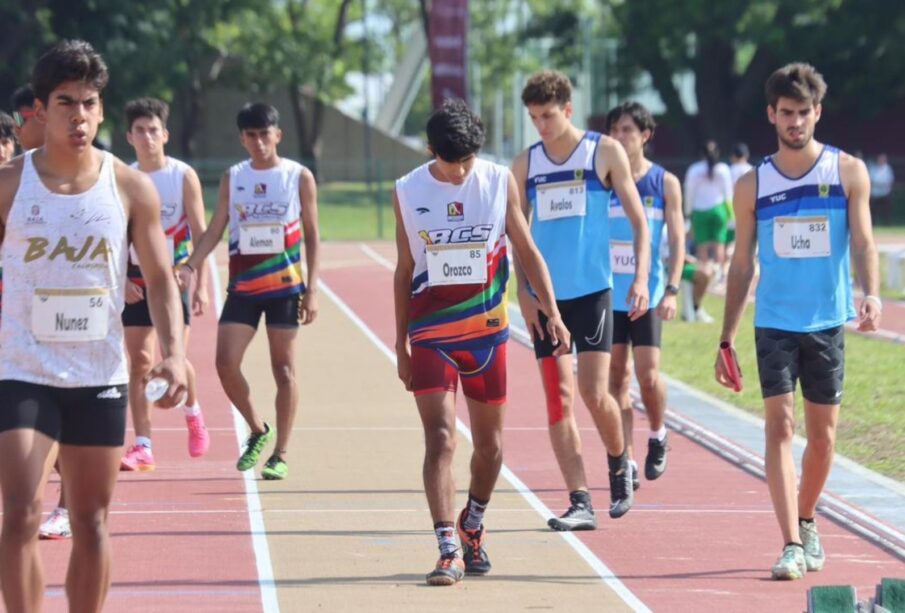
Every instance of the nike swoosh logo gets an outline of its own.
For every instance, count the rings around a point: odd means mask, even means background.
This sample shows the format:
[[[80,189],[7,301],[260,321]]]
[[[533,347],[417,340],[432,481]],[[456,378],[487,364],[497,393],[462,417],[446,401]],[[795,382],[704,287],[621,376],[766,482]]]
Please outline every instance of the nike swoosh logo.
[[[588,344],[595,346],[600,344],[603,340],[604,331],[605,327],[606,313],[606,308],[602,312],[601,318],[599,322],[594,336],[590,338],[586,336],[585,339]]]

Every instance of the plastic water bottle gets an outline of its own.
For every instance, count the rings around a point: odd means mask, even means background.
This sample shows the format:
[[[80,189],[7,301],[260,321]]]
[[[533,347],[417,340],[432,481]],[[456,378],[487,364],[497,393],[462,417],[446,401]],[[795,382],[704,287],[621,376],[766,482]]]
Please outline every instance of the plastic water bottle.
[[[155,377],[148,381],[145,387],[145,398],[152,403],[156,403],[166,395],[169,387],[167,380],[161,377]],[[184,406],[187,399],[187,393],[184,393],[181,399],[174,408],[180,408]]]

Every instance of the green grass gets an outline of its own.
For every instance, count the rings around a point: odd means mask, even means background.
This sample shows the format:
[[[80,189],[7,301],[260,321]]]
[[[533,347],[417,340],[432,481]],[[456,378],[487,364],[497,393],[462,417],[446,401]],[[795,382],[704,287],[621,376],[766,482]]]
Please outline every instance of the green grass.
[[[846,374],[844,399],[837,432],[837,451],[876,471],[898,480],[905,480],[905,453],[902,442],[905,438],[905,411],[901,410],[901,400],[905,395],[905,379],[901,375],[901,367],[905,362],[905,345],[848,333],[846,337]],[[721,386],[714,380],[713,369],[721,327],[723,301],[720,297],[706,296],[703,307],[718,320],[709,325],[677,321],[668,323],[663,329],[662,369],[664,373],[761,417],[763,413],[754,347],[753,309],[750,305],[746,311],[736,343],[740,364],[744,377],[744,390],[737,394]],[[799,434],[805,435],[800,393],[796,396]]]

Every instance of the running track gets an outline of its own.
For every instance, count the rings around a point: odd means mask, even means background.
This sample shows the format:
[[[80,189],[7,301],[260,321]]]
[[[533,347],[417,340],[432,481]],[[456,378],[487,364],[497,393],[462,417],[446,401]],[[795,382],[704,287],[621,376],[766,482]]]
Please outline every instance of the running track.
[[[181,416],[174,411],[155,414],[156,472],[142,475],[124,474],[118,486],[110,520],[114,554],[113,584],[106,611],[256,611],[273,609],[262,605],[262,597],[274,598],[274,584],[283,611],[334,610],[325,602],[308,602],[302,590],[289,599],[283,593],[284,585],[304,585],[307,579],[279,562],[286,557],[275,515],[262,515],[267,537],[251,528],[249,508],[258,508],[257,496],[248,498],[242,476],[235,471],[236,437],[233,420],[214,373],[212,355],[217,328],[211,315],[195,320],[190,356],[198,368],[200,393],[212,435],[211,453],[201,461],[188,459]],[[766,572],[781,548],[764,483],[679,436],[672,435],[669,473],[655,484],[643,482],[631,514],[617,521],[602,517],[600,530],[577,535],[588,551],[617,575],[628,589],[653,611],[801,611],[807,586],[853,583],[865,594],[881,577],[905,575],[903,563],[825,519],[821,525],[830,559],[826,570],[799,582],[780,584],[769,581]],[[505,437],[505,464],[550,510],[560,513],[566,498],[546,434],[543,397],[532,352],[513,341],[509,351],[510,406]],[[324,281],[386,346],[393,346],[392,273],[353,244],[327,244],[324,250]],[[58,542],[41,544],[49,593],[44,605],[47,611],[65,611],[62,583],[70,544]],[[585,410],[578,411],[593,494],[603,508],[607,497],[604,454]],[[468,579],[462,589],[524,590],[524,582],[511,569],[519,563],[496,556],[494,574],[500,583]],[[433,549],[430,525],[418,526],[407,553],[415,566],[401,581],[419,585],[425,557]],[[488,512],[489,548],[512,539],[510,515],[492,504]],[[375,609],[391,610],[402,594],[392,584],[380,583],[370,588]],[[541,538],[559,541],[560,536],[546,531],[544,519],[538,514],[520,539]],[[444,599],[444,608],[459,609],[469,591],[454,591]],[[268,543],[275,562],[274,575],[295,577],[294,581],[269,581]],[[544,575],[544,558],[538,555],[532,581],[553,579]],[[337,587],[361,579],[337,569]],[[636,447],[643,450],[644,420],[639,414]],[[362,333],[349,323],[341,334],[359,338]],[[45,502],[49,511],[57,491],[52,483]],[[387,360],[383,377],[395,377],[395,368]],[[348,527],[350,536],[369,528],[368,524]],[[497,501],[502,502],[507,484],[501,479]],[[392,246],[377,245],[384,256],[392,256]],[[304,390],[299,425],[306,420]],[[507,596],[495,593],[496,611]],[[280,491],[260,483],[264,495]],[[467,414],[460,402],[460,417],[467,425]],[[257,534],[257,558],[252,534]],[[262,497],[266,505],[277,498]]]

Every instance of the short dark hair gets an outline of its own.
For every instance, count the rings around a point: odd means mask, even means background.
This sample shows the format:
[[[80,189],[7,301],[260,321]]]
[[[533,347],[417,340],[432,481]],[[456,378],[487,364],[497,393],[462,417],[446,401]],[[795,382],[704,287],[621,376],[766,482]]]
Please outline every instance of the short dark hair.
[[[63,40],[42,55],[33,68],[31,83],[34,89],[35,97],[46,105],[53,90],[63,83],[69,81],[85,82],[101,93],[106,86],[109,78],[106,64],[101,56],[88,42],[80,40]]]
[[[484,143],[485,135],[483,124],[479,116],[472,112],[464,101],[458,98],[445,100],[440,108],[434,111],[429,118],[426,127],[428,144],[436,156],[447,162],[456,162],[468,156],[478,152]]]
[[[169,115],[169,106],[163,101],[155,98],[147,97],[142,97],[127,102],[125,109],[125,113],[127,121],[127,131],[131,131],[134,122],[140,118],[159,118],[164,128],[166,128]]]
[[[652,115],[646,107],[635,101],[626,101],[615,107],[609,111],[606,117],[606,129],[608,133],[611,132],[615,124],[624,116],[629,116],[633,121],[640,131],[650,130],[651,136],[648,142],[652,139],[656,124]]]
[[[33,88],[30,84],[26,84],[16,89],[13,93],[10,100],[10,105],[12,110],[15,111],[23,107],[33,108],[34,104],[35,96]]]
[[[765,87],[765,93],[769,105],[775,109],[779,98],[788,98],[801,102],[809,102],[815,106],[820,104],[827,91],[827,86],[821,74],[810,64],[797,62],[788,64],[777,70],[768,78]]]
[[[0,139],[15,139],[15,133],[14,131],[15,123],[12,117],[7,113],[0,111]]]
[[[553,70],[543,70],[533,74],[528,80],[522,92],[521,98],[525,106],[532,105],[543,105],[553,101],[562,106],[571,101],[572,85],[569,77],[561,72]]]
[[[731,151],[731,156],[738,158],[747,158],[751,155],[748,147],[746,143],[742,142],[738,142],[733,145]]]
[[[240,109],[237,115],[237,126],[239,130],[266,128],[279,125],[279,111],[272,105],[261,102],[247,103]]]

